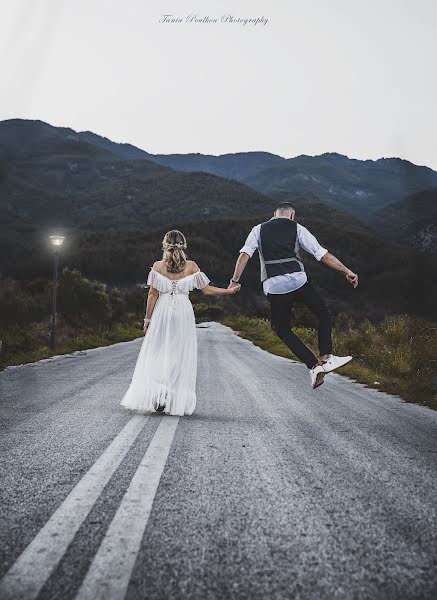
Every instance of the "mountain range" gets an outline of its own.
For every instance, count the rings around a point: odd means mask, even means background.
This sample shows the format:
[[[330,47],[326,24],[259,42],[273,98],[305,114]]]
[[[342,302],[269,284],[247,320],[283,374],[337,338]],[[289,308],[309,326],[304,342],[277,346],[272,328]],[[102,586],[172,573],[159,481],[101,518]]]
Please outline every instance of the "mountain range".
[[[46,237],[56,226],[67,235],[63,258],[89,276],[125,285],[141,279],[148,264],[159,256],[161,235],[170,227],[180,227],[190,237],[190,251],[221,284],[226,283],[230,267],[251,226],[269,216],[279,200],[290,200],[297,206],[297,220],[314,232],[322,244],[362,275],[363,286],[356,295],[346,286],[339,288],[339,275],[308,261],[309,274],[315,273],[328,298],[337,299],[341,308],[353,307],[360,316],[381,316],[384,312],[401,311],[430,315],[437,302],[437,258],[420,254],[417,249],[430,254],[436,253],[437,172],[395,158],[364,162],[333,153],[315,157],[303,156],[289,159],[262,152],[237,153],[220,156],[188,155],[153,155],[128,144],[118,144],[89,132],[77,132],[38,121],[14,120],[0,122],[0,270],[2,274],[25,278],[51,275]],[[246,276],[248,289],[260,294],[258,271],[253,260]]]
[[[273,201],[261,193],[238,181],[226,179],[204,172],[184,173],[145,159],[135,158],[123,159],[107,149],[71,134],[70,130],[60,129],[38,122],[8,121],[0,124],[0,218],[9,236],[31,224],[54,227],[59,226],[96,230],[125,227],[139,227],[150,230],[181,219],[186,221],[260,213],[273,206]]]
[[[430,190],[437,188],[437,171],[397,158],[383,158],[376,160],[359,160],[335,153],[287,158],[264,152],[243,152],[218,156],[198,154],[152,154],[130,144],[117,143],[91,132],[77,132],[70,128],[56,127],[40,121],[14,119],[0,122],[0,217],[8,223],[40,220],[54,224],[61,218],[64,224],[95,229],[116,226],[139,226],[151,230],[169,221],[204,219],[256,214],[272,208],[280,194],[317,198],[327,206],[348,213],[396,241],[416,247],[430,253],[437,253],[437,248],[432,222],[435,216],[435,195]],[[408,219],[408,230],[400,233],[399,222]],[[420,211],[412,208],[420,205]]]
[[[328,204],[370,221],[373,212],[387,205],[395,203],[412,194],[437,186],[437,172],[425,166],[418,166],[406,160],[394,157],[375,160],[357,160],[334,152],[313,156],[303,155],[288,159],[268,152],[242,152],[216,156],[197,153],[179,154],[152,154],[128,144],[120,144],[88,131],[77,133],[72,130],[64,129],[67,134],[107,150],[123,159],[146,159],[178,171],[189,172],[206,172],[217,176],[242,182],[263,193],[291,192],[295,194],[312,193]]]

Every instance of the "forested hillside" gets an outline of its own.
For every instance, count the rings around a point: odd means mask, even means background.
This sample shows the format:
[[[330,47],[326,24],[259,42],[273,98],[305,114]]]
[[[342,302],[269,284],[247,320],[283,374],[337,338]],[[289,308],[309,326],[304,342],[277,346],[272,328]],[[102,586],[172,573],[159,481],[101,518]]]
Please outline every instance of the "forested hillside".
[[[394,241],[410,246],[427,253],[437,255],[437,187],[408,196],[399,202],[391,204],[376,212],[372,218],[372,226],[383,235]]]
[[[29,225],[38,224],[43,227],[73,227],[85,230],[100,230],[113,227],[120,228],[132,227],[150,230],[180,219],[189,220],[208,220],[219,217],[258,213],[274,205],[272,200],[243,184],[205,173],[185,173],[174,171],[145,160],[120,160],[111,156],[90,156],[95,149],[91,146],[76,146],[74,142],[69,142],[49,155],[36,156],[31,159],[20,159],[0,160],[0,219],[3,225],[1,236],[13,241],[17,233],[26,231]]]
[[[287,159],[267,152],[238,152],[216,156],[197,153],[181,154],[153,154],[127,143],[117,143],[91,132],[77,132],[69,128],[55,127],[40,121],[14,119],[0,123],[0,160],[13,165],[13,161],[33,160],[44,167],[44,159],[49,160],[45,174],[52,173],[52,180],[67,184],[67,191],[85,179],[96,180],[97,191],[108,194],[108,199],[114,200],[113,194],[107,190],[112,184],[120,199],[135,209],[139,199],[138,194],[143,182],[135,161],[144,161],[144,171],[150,173],[152,162],[157,172],[159,166],[182,172],[202,172],[245,183],[260,192],[269,195],[280,192],[313,194],[326,203],[370,223],[372,214],[390,204],[401,201],[408,196],[437,186],[437,173],[428,167],[414,164],[396,157],[381,158],[377,160],[359,160],[333,152],[329,152],[316,156],[302,155]],[[86,157],[95,161],[119,161],[109,166],[114,172],[110,175],[98,169],[87,168],[82,162],[77,163],[73,157]],[[55,154],[65,159],[67,173],[52,168],[50,161]],[[123,168],[121,161],[128,163],[134,161],[135,169]],[[37,183],[42,174],[35,171],[33,181]],[[69,169],[74,176],[66,179]]]
[[[357,223],[348,223],[347,218],[332,211],[325,218],[314,202],[308,212],[301,211],[297,219],[315,234],[322,244],[360,275],[360,287],[354,291],[341,275],[325,267],[307,255],[303,256],[308,272],[336,310],[349,312],[357,317],[381,318],[387,313],[400,312],[433,317],[437,303],[437,258],[426,256],[385,241]],[[252,226],[261,220],[269,218],[269,213],[248,218],[216,220],[205,222],[174,222],[167,227],[153,231],[115,229],[105,232],[85,232],[73,229],[68,231],[65,245],[61,253],[61,264],[77,268],[85,275],[108,283],[126,287],[145,282],[150,265],[161,257],[161,241],[164,233],[171,226],[180,228],[189,240],[189,256],[194,259],[217,285],[227,285],[239,250]],[[51,276],[51,257],[42,231],[36,229],[19,244],[4,249],[2,270],[3,274],[23,279]],[[243,278],[243,291],[239,298],[245,308],[255,313],[264,302],[259,279],[258,259],[255,254]]]

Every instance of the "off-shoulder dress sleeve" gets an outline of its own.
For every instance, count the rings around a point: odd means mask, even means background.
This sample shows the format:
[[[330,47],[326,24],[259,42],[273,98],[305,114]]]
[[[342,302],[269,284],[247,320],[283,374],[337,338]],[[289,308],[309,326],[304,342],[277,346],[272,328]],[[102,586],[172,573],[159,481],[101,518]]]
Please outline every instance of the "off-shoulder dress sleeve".
[[[151,268],[147,280],[147,286],[151,286],[159,290],[160,288],[160,283],[159,274]]]
[[[195,272],[193,280],[194,279],[195,286],[197,289],[201,289],[205,287],[209,284],[210,280],[202,271],[200,271],[196,273]]]

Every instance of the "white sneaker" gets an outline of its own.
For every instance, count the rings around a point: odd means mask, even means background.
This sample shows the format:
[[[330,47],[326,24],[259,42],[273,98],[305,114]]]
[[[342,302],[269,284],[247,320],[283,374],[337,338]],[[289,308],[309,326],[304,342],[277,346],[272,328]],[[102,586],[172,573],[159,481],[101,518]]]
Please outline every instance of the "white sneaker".
[[[323,366],[321,364],[317,364],[316,366],[309,370],[311,383],[312,388],[315,388],[323,384],[325,375],[326,373]]]
[[[342,357],[333,355],[331,354],[326,361],[323,362],[323,368],[326,374],[327,373],[343,366],[352,360],[353,356],[346,356]]]

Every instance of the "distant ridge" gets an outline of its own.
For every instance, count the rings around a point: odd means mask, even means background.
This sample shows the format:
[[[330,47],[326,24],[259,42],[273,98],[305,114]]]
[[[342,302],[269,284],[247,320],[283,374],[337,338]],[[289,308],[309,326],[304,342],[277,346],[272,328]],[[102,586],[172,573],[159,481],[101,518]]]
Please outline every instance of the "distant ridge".
[[[136,219],[150,227],[160,227],[158,205],[164,206],[163,215],[175,216],[182,211],[188,211],[187,218],[194,219],[198,214],[213,218],[255,213],[272,204],[271,198],[283,194],[318,198],[324,205],[346,212],[383,232],[387,222],[377,216],[383,209],[409,198],[437,187],[437,173],[428,167],[415,165],[407,160],[394,157],[360,160],[332,151],[315,156],[301,155],[289,159],[264,151],[230,153],[216,156],[198,153],[182,154],[153,154],[127,143],[118,143],[89,131],[77,132],[70,128],[58,127],[36,120],[11,119],[0,123],[0,178],[8,174],[8,184],[1,189],[0,208],[13,220],[19,215],[33,219],[31,206],[52,206],[48,213],[55,215],[57,211],[81,226],[94,221],[94,227],[105,227],[116,219],[124,226]],[[429,233],[421,241],[410,235],[402,237],[403,243],[418,245],[427,253],[433,247]],[[414,210],[408,210],[408,220],[416,220]],[[68,198],[67,209],[63,203]]]
[[[256,214],[272,209],[273,200],[239,181],[226,179],[206,172],[180,172],[142,157],[121,158],[120,154],[133,154],[132,148],[124,146],[115,153],[112,141],[93,143],[95,137],[89,133],[83,136],[67,128],[57,128],[41,122],[15,120],[0,123],[0,219],[4,227],[0,235],[13,239],[17,232],[31,225],[73,227],[95,231],[111,228],[126,228],[133,227],[151,230],[182,218],[186,221]]]

